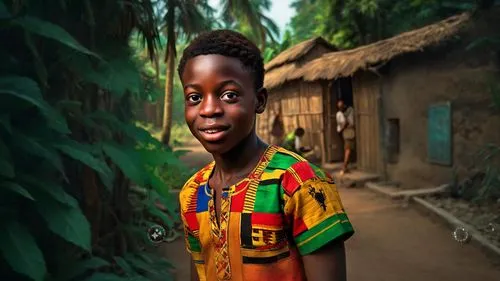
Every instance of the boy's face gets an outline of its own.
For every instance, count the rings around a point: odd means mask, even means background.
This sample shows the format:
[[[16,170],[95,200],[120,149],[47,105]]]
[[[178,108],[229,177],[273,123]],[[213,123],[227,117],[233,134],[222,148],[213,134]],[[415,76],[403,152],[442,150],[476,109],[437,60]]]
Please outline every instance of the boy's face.
[[[256,93],[252,74],[246,70],[238,59],[219,55],[199,55],[189,60],[186,64],[181,79],[184,88],[185,106],[185,120],[192,134],[197,138],[207,151],[213,154],[222,154],[233,148],[254,131],[256,114],[264,111],[267,99],[267,92],[263,89]]]

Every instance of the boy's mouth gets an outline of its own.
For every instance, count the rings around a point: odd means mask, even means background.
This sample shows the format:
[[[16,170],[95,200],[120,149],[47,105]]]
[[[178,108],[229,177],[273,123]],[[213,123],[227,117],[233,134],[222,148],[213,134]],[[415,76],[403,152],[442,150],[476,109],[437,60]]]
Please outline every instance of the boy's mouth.
[[[211,127],[200,128],[199,130],[203,139],[206,141],[211,142],[215,142],[221,140],[226,134],[229,127],[225,126],[209,126]]]

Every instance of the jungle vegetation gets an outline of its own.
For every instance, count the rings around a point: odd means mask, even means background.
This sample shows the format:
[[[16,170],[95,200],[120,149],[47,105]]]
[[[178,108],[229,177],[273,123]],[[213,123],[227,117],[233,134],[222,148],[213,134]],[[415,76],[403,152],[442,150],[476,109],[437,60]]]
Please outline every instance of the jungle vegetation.
[[[171,228],[179,219],[176,209],[176,198],[169,192],[180,187],[190,172],[178,159],[182,151],[174,151],[173,147],[180,141],[188,140],[189,133],[182,125],[182,90],[176,72],[178,55],[193,36],[206,30],[218,28],[232,28],[249,36],[262,49],[266,62],[291,45],[314,36],[323,36],[340,48],[350,48],[408,30],[464,10],[473,9],[490,1],[461,1],[425,0],[405,1],[373,0],[298,0],[293,2],[296,13],[284,35],[266,13],[272,4],[271,0],[222,0],[218,10],[202,0],[92,0],[70,1],[0,0],[0,153],[0,280],[66,281],[75,280],[173,280],[172,267],[147,240],[147,227],[159,223]],[[136,187],[144,191],[138,195]]]

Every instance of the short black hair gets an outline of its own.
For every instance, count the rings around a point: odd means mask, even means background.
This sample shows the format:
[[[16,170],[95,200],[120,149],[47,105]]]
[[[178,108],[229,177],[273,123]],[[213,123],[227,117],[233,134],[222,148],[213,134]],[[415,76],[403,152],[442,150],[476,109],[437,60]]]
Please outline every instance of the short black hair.
[[[305,132],[304,128],[300,127],[298,127],[297,129],[296,127],[294,134],[295,132],[295,135],[300,137],[304,135],[305,133]]]
[[[264,65],[260,50],[257,46],[243,35],[234,31],[223,29],[202,33],[192,41],[184,51],[178,67],[178,71],[179,77],[181,77],[188,60],[197,56],[213,54],[221,55],[238,59],[242,64],[246,70],[250,71],[253,76],[255,89],[258,90],[263,87],[264,77]]]

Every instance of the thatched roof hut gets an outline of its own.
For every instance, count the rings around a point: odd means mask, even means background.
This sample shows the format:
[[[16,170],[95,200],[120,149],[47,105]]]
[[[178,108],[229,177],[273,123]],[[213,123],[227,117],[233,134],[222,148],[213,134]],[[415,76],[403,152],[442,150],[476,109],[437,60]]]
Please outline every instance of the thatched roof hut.
[[[311,61],[280,79],[280,81],[272,81],[277,84],[283,81],[297,79],[302,79],[306,81],[315,81],[320,79],[329,80],[335,79],[339,77],[345,77],[352,76],[356,71],[363,70],[367,70],[374,66],[384,63],[404,54],[422,51],[429,47],[440,44],[444,41],[453,37],[464,27],[471,17],[470,13],[463,13],[433,24],[392,37],[375,43],[349,50],[337,52],[327,53],[316,59]]]
[[[288,81],[289,81],[288,77],[293,77],[295,72],[312,59],[319,56],[324,53],[335,51],[337,50],[336,48],[321,37],[317,37],[302,42],[289,48],[281,53],[264,66],[266,72],[264,86],[269,90],[278,87]]]
[[[268,106],[266,112],[258,117],[257,124],[257,129],[259,136],[269,142],[280,144],[280,139],[273,139],[270,133],[273,120],[277,113],[280,112],[283,119],[286,133],[289,133],[299,126],[305,129],[306,133],[303,144],[315,147],[318,158],[323,148],[322,142],[323,114],[323,88],[319,83],[295,82],[288,83],[286,77],[290,76],[298,69],[308,62],[326,53],[331,52],[337,49],[321,37],[318,37],[307,40],[289,48],[281,53],[264,66],[266,71],[264,86],[269,90],[269,95]]]

